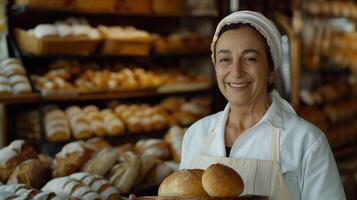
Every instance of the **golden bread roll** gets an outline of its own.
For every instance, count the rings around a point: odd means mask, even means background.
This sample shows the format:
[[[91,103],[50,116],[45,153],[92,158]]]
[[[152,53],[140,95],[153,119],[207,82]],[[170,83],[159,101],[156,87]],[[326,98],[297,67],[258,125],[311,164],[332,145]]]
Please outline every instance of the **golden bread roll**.
[[[175,172],[166,178],[164,180],[159,187],[158,196],[162,196],[171,197],[175,196],[182,197],[208,197],[207,193],[204,189],[201,182],[203,173],[204,173],[204,170],[198,169],[183,169],[185,170],[180,170]]]
[[[202,184],[205,191],[212,197],[231,197],[238,196],[242,193],[244,188],[244,184],[242,179],[238,173],[233,169],[229,167],[222,164],[216,163],[218,164],[213,164],[208,167],[204,172],[202,176]]]

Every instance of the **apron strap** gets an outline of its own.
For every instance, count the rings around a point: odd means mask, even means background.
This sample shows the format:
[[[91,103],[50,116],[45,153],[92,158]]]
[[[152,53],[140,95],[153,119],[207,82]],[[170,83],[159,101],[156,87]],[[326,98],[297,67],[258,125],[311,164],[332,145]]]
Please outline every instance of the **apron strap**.
[[[279,138],[280,129],[276,128],[277,127],[272,127],[271,142],[271,148],[270,146],[271,154],[271,160],[274,161],[278,161],[276,162],[280,163],[280,145]]]
[[[206,154],[208,151],[210,144],[211,144],[215,137],[215,133],[212,131],[210,132],[209,133],[202,146],[201,151],[202,154]]]

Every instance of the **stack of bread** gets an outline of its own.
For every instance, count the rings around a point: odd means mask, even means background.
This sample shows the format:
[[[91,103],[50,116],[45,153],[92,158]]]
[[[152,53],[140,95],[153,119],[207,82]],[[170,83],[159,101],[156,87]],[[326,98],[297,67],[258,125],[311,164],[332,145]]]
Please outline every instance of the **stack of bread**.
[[[21,140],[15,141],[8,146],[0,150],[0,174],[1,182],[10,184],[24,184],[28,187],[44,191],[51,196],[62,194],[67,199],[70,197],[76,197],[80,199],[117,199],[119,192],[127,194],[134,189],[156,186],[160,184],[163,179],[178,168],[178,164],[171,161],[162,161],[171,158],[170,145],[163,140],[150,139],[146,141],[140,141],[128,148],[128,143],[114,148],[107,142],[100,138],[93,138],[86,141],[78,141],[66,144],[53,160],[49,157],[45,155],[39,154],[29,145]],[[28,192],[36,196],[41,191],[32,190]],[[11,195],[18,194],[16,189]]]
[[[9,184],[13,184],[20,183],[28,185],[30,187],[38,189],[50,178],[50,169],[51,159],[44,155],[39,155],[34,148],[23,140],[15,140],[10,144],[0,150],[0,176],[1,182]]]
[[[215,197],[223,199],[233,197],[238,197],[242,193],[244,188],[244,184],[242,179],[238,173],[233,169],[225,165],[217,163],[209,166],[206,170],[198,169],[186,169],[175,172],[166,178],[161,184],[159,188],[158,195],[162,197],[187,197],[200,198]]]
[[[317,15],[319,14],[333,16],[339,17],[340,16],[349,17],[353,17],[353,18],[357,17],[357,5],[352,1],[338,1],[334,0],[336,1],[304,1],[302,2],[302,6],[303,10],[307,11],[308,13]]]
[[[11,58],[7,58],[9,59],[5,59],[0,62],[0,94],[13,94],[28,93],[32,91],[32,89],[29,81],[26,75],[26,72],[23,66],[19,60],[17,59]]]
[[[106,127],[103,121],[103,119],[98,107],[93,105],[90,105],[83,107],[83,113],[88,123],[89,122],[90,122],[89,125],[93,133],[97,136],[104,136],[106,133]]]
[[[154,49],[157,53],[162,54],[177,54],[198,53],[203,53],[207,52],[210,46],[211,38],[211,36],[205,35],[199,35],[191,32],[187,33],[188,32],[185,32],[181,33],[175,33],[171,34],[166,37],[162,36],[157,36],[154,41]]]
[[[122,91],[141,90],[157,88],[162,83],[160,74],[155,74],[152,72],[139,67],[134,67],[133,69],[125,68],[119,69],[118,71],[110,70],[98,70],[99,66],[94,63],[83,65],[87,68],[87,66],[97,67],[94,69],[90,69],[70,71],[71,66],[77,66],[77,62],[73,64],[75,65],[69,64],[56,69],[52,69],[42,76],[38,75],[32,75],[31,78],[34,83],[34,86],[44,94],[51,92],[71,92],[84,93]]]
[[[99,25],[98,29],[102,34],[105,41],[102,51],[103,54],[126,55],[148,56],[150,52],[151,44],[152,37],[150,33],[146,31],[137,29],[131,26],[124,27],[118,26],[106,27],[108,26]]]
[[[169,97],[161,101],[160,106],[167,110],[170,114],[174,115],[173,116],[179,124],[183,126],[187,126],[191,124],[201,118],[208,115],[209,113],[210,101],[209,99],[204,97],[200,97],[192,98],[191,100],[187,100],[183,98],[171,97]]]
[[[125,129],[125,127],[123,121],[117,117],[111,109],[102,109],[100,113],[104,123],[105,128],[106,126],[106,131],[108,134],[109,135],[119,135],[124,133]]]
[[[70,127],[70,126],[67,120],[66,114],[56,106],[49,106],[44,108],[44,120],[46,136],[47,140],[52,141],[64,141],[69,140],[71,136]]]
[[[117,117],[121,119],[125,124],[130,132],[136,133],[145,132],[149,132],[154,131],[161,130],[167,127],[169,123],[167,119],[168,118],[167,114],[164,110],[157,106],[149,106],[148,104],[136,105],[138,104],[127,105],[123,104],[115,107],[114,110]]]
[[[77,106],[71,106],[67,108],[66,108],[65,112],[70,125],[71,131],[74,137],[80,139],[88,138],[92,136],[93,134],[92,130],[89,125],[89,122],[91,121],[87,121],[86,116],[83,112],[81,108]]]
[[[189,72],[184,72],[177,70],[166,70],[164,71],[160,71],[160,76],[162,80],[162,86],[158,88],[158,92],[163,93],[173,92],[178,91],[193,91],[202,89],[206,89],[210,87],[211,87],[211,78],[209,74],[203,74],[205,73],[197,74],[198,73],[187,71]]]
[[[111,185],[108,180],[107,180],[101,176],[81,172],[79,173],[75,173],[69,176],[62,177],[53,179],[46,184],[42,189],[42,191],[53,192],[57,194],[63,194],[69,197],[74,197],[80,199],[87,200],[118,200],[120,197],[120,195],[116,188]]]
[[[149,146],[144,146],[141,141],[137,143],[134,148],[128,149],[125,152],[118,149],[123,149],[121,145],[113,149],[110,144],[99,138],[95,138],[85,142],[81,141],[74,142],[64,146],[61,152],[57,154],[52,164],[52,177],[58,177],[69,176],[73,173],[81,171],[85,173],[94,174],[106,177],[121,193],[127,194],[134,188],[139,188],[144,185],[145,187],[158,185],[166,176],[176,170],[178,165],[171,161],[163,161],[159,159],[167,160],[170,156],[170,150],[169,145],[162,140]],[[151,152],[164,152],[161,154],[154,154]],[[158,157],[164,155],[167,157]]]
[[[51,200],[66,200],[70,199],[70,197],[66,195],[61,194],[57,195],[53,192],[45,192],[31,188],[23,184],[9,184],[7,185],[1,185],[0,188],[0,195],[1,199],[8,200],[16,199],[27,200],[44,200],[42,199]]]
[[[66,19],[62,21],[55,22],[54,24],[39,24],[35,27],[32,29],[28,30],[28,33],[33,35],[37,38],[42,39],[40,38],[51,37],[56,37],[60,38],[64,37],[71,38],[85,38],[97,40],[101,38],[101,35],[96,28],[91,27],[85,19],[79,19],[71,17]]]

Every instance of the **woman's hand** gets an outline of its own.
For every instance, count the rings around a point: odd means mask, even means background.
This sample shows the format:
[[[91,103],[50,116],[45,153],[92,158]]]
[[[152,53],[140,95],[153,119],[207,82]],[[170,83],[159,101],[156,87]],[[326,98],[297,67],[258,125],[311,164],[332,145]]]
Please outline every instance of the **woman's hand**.
[[[136,198],[137,197],[133,194],[130,194],[129,196],[129,200],[135,200]]]

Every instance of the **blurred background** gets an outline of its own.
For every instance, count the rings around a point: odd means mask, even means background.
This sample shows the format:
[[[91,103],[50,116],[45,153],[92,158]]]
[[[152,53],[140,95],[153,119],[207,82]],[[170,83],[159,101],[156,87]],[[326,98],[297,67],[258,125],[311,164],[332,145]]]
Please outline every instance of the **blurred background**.
[[[37,150],[57,160],[58,152],[84,152],[92,143],[91,155],[67,172],[60,170],[62,175],[68,175],[76,171],[96,173],[87,166],[97,162],[96,168],[103,168],[102,160],[96,162],[95,158],[106,146],[114,149],[116,153],[135,152],[137,156],[153,155],[157,159],[148,171],[125,188],[119,182],[130,178],[116,175],[117,162],[99,174],[105,176],[123,193],[152,194],[165,175],[156,173],[165,169],[166,175],[175,170],[180,160],[180,147],[185,128],[201,118],[223,109],[226,103],[216,86],[213,66],[210,60],[210,43],[216,25],[225,15],[238,10],[248,10],[259,11],[275,22],[282,34],[283,62],[276,74],[276,88],[281,95],[292,104],[300,116],[316,125],[325,133],[337,161],[348,199],[357,199],[357,34],[355,26],[357,19],[357,2],[352,0],[269,0],[96,0],[0,0],[0,146],[5,147],[16,140],[22,139]],[[6,167],[8,156],[0,157],[0,163]],[[77,151],[68,151],[68,144],[75,144]],[[133,159],[145,159],[130,156],[124,161],[132,164]]]

